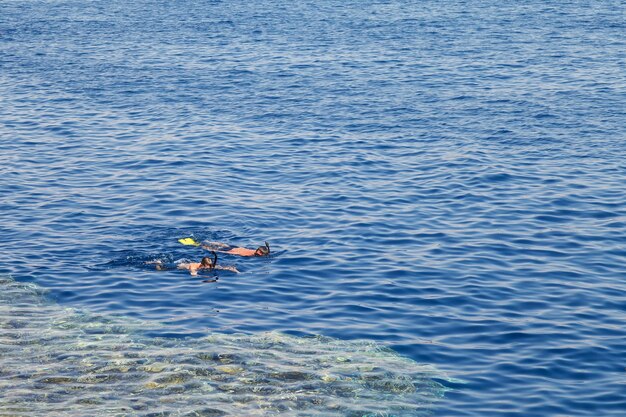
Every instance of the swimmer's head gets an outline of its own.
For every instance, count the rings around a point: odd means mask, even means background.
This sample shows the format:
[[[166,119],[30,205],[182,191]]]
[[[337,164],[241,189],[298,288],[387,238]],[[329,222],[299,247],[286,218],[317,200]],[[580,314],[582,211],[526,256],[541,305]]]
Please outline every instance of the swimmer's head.
[[[210,268],[214,268],[214,261],[209,257],[203,257],[201,261],[201,267]]]
[[[269,243],[265,242],[265,246],[259,246],[256,250],[254,254],[256,256],[265,256],[269,255],[270,251]]]

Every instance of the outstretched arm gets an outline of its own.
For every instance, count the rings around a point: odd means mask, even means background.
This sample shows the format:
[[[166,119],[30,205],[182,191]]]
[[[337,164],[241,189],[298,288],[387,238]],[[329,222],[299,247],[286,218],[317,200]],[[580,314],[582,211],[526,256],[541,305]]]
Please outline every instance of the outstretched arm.
[[[223,266],[219,265],[221,266],[217,266],[216,269],[230,271],[230,272],[239,273],[239,272],[235,266]]]

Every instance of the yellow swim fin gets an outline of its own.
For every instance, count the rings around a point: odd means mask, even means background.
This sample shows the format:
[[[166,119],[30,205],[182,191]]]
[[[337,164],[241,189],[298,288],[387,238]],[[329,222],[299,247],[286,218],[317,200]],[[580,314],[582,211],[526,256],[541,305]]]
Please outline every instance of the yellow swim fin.
[[[178,239],[178,242],[184,245],[187,245],[200,246],[200,243],[189,237],[190,238],[184,238]]]

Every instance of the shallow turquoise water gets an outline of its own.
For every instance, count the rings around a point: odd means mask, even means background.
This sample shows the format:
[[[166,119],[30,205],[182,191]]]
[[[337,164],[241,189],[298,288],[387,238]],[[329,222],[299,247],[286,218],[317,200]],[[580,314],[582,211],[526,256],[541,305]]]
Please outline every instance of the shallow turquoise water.
[[[324,416],[365,415],[424,415],[446,390],[435,379],[443,375],[433,368],[399,356],[392,350],[367,341],[344,341],[323,337],[300,338],[273,332],[263,332],[252,335],[212,333],[200,338],[170,338],[144,337],[146,329],[156,324],[123,318],[118,319],[57,306],[46,300],[41,289],[31,284],[22,284],[6,278],[1,280],[0,327],[3,331],[0,340],[0,385],[3,395],[0,405],[0,415],[78,416],[83,415],[219,416],[232,415],[301,415]]]
[[[45,290],[54,310],[67,308],[120,321],[139,321],[147,346],[163,340],[196,348],[207,335],[261,337],[269,332],[296,342],[316,335],[331,338],[349,351],[357,340],[389,348],[413,364],[438,369],[431,381],[450,391],[426,408],[441,416],[622,416],[626,407],[624,383],[626,242],[624,6],[621,2],[419,2],[311,2],[288,5],[266,0],[238,4],[216,1],[132,2],[0,1],[0,271],[21,283],[32,283]],[[207,283],[179,271],[157,273],[144,263],[156,259],[198,259],[207,252],[178,244],[176,239],[187,236],[253,247],[268,239],[275,253],[268,259],[221,257],[221,262],[239,267],[241,274],[219,272],[217,282]],[[228,338],[228,347],[245,342]]]

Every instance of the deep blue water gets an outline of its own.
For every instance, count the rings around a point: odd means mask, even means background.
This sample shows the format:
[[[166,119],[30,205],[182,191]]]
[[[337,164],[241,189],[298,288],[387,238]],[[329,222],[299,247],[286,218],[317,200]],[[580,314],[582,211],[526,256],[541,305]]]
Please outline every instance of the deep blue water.
[[[625,4],[620,1],[316,1],[306,2],[250,1],[0,1],[0,272],[46,288],[59,305],[161,323],[153,335],[177,337],[276,331],[298,336],[321,335],[344,340],[366,339],[380,343],[420,363],[433,365],[462,382],[443,382],[451,389],[432,411],[437,416],[626,416],[626,77]],[[143,262],[156,259],[200,258],[207,252],[176,242],[184,236],[254,247],[268,239],[274,252],[270,259],[221,256],[220,262],[237,266],[242,273],[218,272],[219,281],[208,284],[181,271],[156,272]]]

